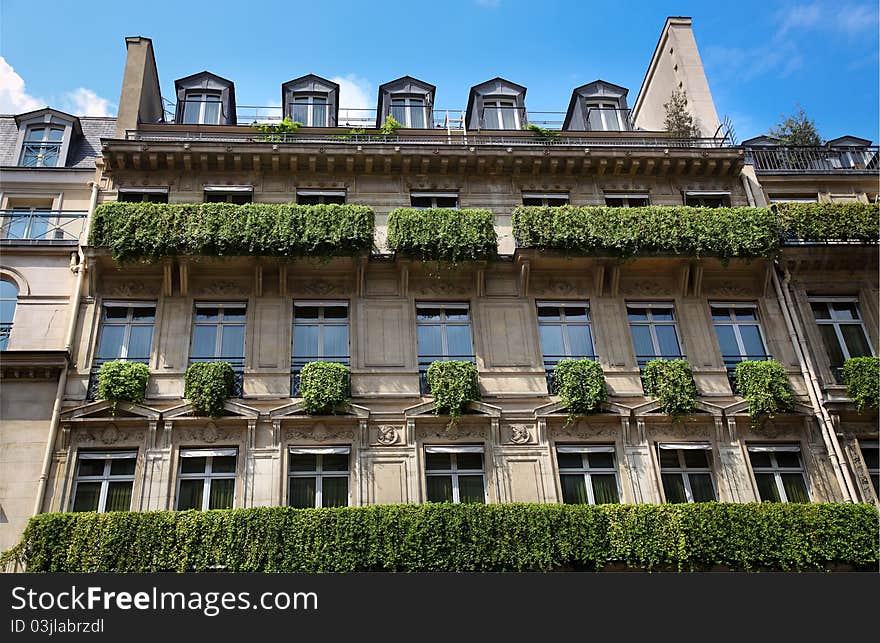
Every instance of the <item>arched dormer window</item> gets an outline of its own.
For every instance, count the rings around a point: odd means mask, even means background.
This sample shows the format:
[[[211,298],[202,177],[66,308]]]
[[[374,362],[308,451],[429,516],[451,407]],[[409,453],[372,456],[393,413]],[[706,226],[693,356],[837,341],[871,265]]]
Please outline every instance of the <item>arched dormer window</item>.
[[[15,283],[6,279],[0,279],[0,350],[6,350],[11,331],[17,304],[18,288]]]

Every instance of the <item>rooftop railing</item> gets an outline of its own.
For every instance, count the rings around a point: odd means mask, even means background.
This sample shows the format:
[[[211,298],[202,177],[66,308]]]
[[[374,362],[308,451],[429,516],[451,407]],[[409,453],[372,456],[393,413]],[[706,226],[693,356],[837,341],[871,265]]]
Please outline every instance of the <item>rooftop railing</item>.
[[[83,233],[87,215],[87,211],[59,211],[36,209],[9,209],[0,211],[0,240],[7,243],[20,244],[41,244],[64,245],[77,243]]]
[[[875,145],[865,147],[768,147],[764,148],[746,147],[746,163],[752,164],[757,172],[774,173],[843,173],[855,172],[878,173],[878,153],[880,149]]]

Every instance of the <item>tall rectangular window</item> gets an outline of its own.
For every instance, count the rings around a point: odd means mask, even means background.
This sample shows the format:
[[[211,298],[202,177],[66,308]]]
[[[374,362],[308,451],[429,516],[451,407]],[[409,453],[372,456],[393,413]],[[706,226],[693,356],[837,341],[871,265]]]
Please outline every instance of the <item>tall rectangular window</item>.
[[[328,104],[327,97],[322,95],[303,95],[294,97],[290,110],[292,114],[292,120],[300,123],[305,126],[314,127],[328,127],[327,110]]]
[[[234,507],[237,451],[235,448],[218,448],[216,449],[181,449],[178,482],[176,510],[189,510],[230,509]]]
[[[674,309],[674,304],[663,302],[628,302],[626,306],[629,324],[638,365],[641,370],[651,359],[677,359],[683,357],[680,346]]]
[[[149,363],[154,327],[156,306],[154,302],[140,302],[110,301],[103,303],[98,346],[94,364],[97,368],[106,361],[117,360],[134,361],[144,363]]]
[[[183,120],[184,124],[194,124],[217,125],[221,123],[222,107],[220,94],[212,93],[189,92],[185,94],[185,102],[183,116]]]
[[[289,493],[288,504],[293,507],[302,508],[349,506],[350,446],[318,447],[290,447],[289,449]]]
[[[484,455],[482,446],[457,445],[425,446],[426,496],[427,502],[486,503],[485,486]]]
[[[426,373],[431,363],[435,361],[453,361],[457,360],[475,362],[468,303],[444,303],[432,302],[416,304],[417,334],[419,369],[422,392],[428,392]]]
[[[735,387],[734,371],[738,363],[744,361],[768,359],[757,310],[757,305],[753,303],[710,303],[710,307],[713,323],[721,352],[731,385]]]
[[[418,209],[441,208],[459,208],[459,199],[458,194],[454,193],[428,192],[412,192],[410,196],[411,203],[411,207]]]
[[[345,204],[346,192],[343,190],[297,190],[297,203],[305,205],[334,204]]]
[[[195,304],[195,310],[189,363],[222,361],[229,362],[236,374],[236,385],[234,394],[240,397],[245,357],[246,303],[237,303],[206,302]]]
[[[539,331],[545,371],[547,375],[548,389],[551,393],[556,392],[553,380],[553,372],[557,364],[564,359],[596,359],[593,344],[589,306],[589,302],[544,302],[538,301],[537,306]]]
[[[42,126],[29,126],[24,138],[19,166],[30,167],[57,167],[61,161],[60,154],[64,138],[65,128]]]
[[[514,130],[519,129],[519,125],[520,119],[516,105],[514,100],[494,99],[484,100],[483,113],[483,128],[493,130]]]
[[[541,206],[556,207],[570,205],[569,195],[565,193],[550,193],[522,192],[522,201],[524,206]]]
[[[615,504],[620,502],[620,498],[614,445],[558,445],[556,449],[563,500],[567,504]]]
[[[684,503],[707,502],[716,500],[710,461],[711,446],[707,443],[662,443],[658,445],[658,452],[665,498],[667,503]]]
[[[304,365],[313,361],[325,361],[342,363],[346,365],[350,365],[349,328],[349,312],[348,303],[343,301],[314,302],[306,301],[296,301],[293,310],[292,345],[291,359],[292,397],[299,397],[299,375]]]
[[[877,440],[872,441],[860,441],[859,443],[866,469],[869,475],[876,496],[880,499],[880,447]]]
[[[426,127],[426,108],[424,99],[413,97],[392,97],[391,102],[391,110],[390,115],[405,128],[417,128],[422,129]]]
[[[806,503],[810,501],[799,445],[761,445],[753,444],[747,446],[751,465],[761,501]]]
[[[71,512],[95,511],[100,513],[110,511],[131,511],[131,504],[137,453],[133,451],[86,452],[78,453],[71,506]]]
[[[873,350],[869,342],[856,298],[838,297],[821,298],[813,297],[809,301],[816,322],[819,328],[829,359],[833,375],[838,383],[843,383],[842,368],[847,358],[873,355]]]
[[[53,213],[49,207],[16,207],[2,212],[2,234],[0,238],[12,240],[51,240],[50,231],[54,229],[55,223],[59,217],[59,213]]]

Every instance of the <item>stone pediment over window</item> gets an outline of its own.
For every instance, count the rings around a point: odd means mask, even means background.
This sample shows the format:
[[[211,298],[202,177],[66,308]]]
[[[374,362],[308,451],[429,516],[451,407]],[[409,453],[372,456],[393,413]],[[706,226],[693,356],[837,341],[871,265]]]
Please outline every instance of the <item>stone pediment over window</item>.
[[[176,100],[175,123],[182,124],[215,125],[237,125],[235,91],[233,82],[207,71],[203,71],[175,81]]]
[[[282,103],[284,116],[298,122],[307,127],[334,127],[338,126],[339,104],[339,84],[313,74],[309,74],[289,81],[282,85]]]
[[[281,420],[287,418],[295,418],[310,417],[305,408],[305,403],[302,399],[298,401],[289,403],[271,410],[268,417],[272,420]],[[348,403],[342,410],[345,411],[344,415],[334,417],[356,417],[364,420],[370,416],[370,412],[368,408],[362,406]],[[319,416],[332,419],[334,416]]]
[[[18,128],[15,165],[38,168],[47,167],[67,167],[69,152],[76,141],[82,139],[83,133],[80,121],[76,116],[46,107],[42,109],[17,115],[13,118]]]
[[[535,417],[547,417],[555,415],[563,415],[567,414],[567,405],[561,401],[555,402],[540,406],[535,409]],[[632,411],[632,407],[614,402],[607,402],[602,404],[602,412],[627,417],[631,415]]]
[[[80,421],[106,419],[117,421],[127,419],[134,419],[158,421],[162,411],[144,405],[121,402],[116,403],[115,412],[111,401],[100,400],[64,411],[61,415],[62,422]]]
[[[747,416],[749,404],[747,400],[743,400],[733,404],[723,407],[723,412],[725,416]],[[793,413],[788,415],[796,414],[813,415],[814,412],[812,408],[808,405],[796,402],[793,408]]]
[[[224,416],[217,419],[238,419],[257,420],[261,414],[259,410],[238,402],[227,400],[224,404]],[[172,408],[162,412],[162,418],[167,421],[171,420],[198,417],[204,417],[193,415],[193,409],[191,403],[187,403]]]
[[[627,101],[628,89],[602,80],[597,80],[574,89],[562,127],[563,131],[627,131],[631,129]]]
[[[465,415],[474,414],[497,418],[501,416],[502,410],[500,407],[477,401],[471,401],[465,407]],[[405,417],[409,417],[435,415],[436,404],[433,400],[409,407],[404,410]]]
[[[473,86],[470,91],[466,111],[467,130],[519,130],[524,129],[528,123],[525,105],[526,88],[503,78],[498,77]]]
[[[660,402],[657,400],[653,400],[640,405],[633,408],[633,412],[635,416],[657,415],[666,415],[660,408]],[[698,400],[696,403],[694,414],[706,414],[718,417],[722,416],[723,412],[723,408],[713,404]]]

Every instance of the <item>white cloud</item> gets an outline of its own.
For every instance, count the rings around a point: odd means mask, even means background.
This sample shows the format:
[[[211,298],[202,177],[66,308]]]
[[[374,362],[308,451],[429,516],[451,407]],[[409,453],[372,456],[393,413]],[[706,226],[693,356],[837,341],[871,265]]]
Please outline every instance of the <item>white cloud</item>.
[[[778,36],[784,36],[790,29],[805,28],[811,28],[819,24],[823,19],[823,9],[818,2],[806,5],[799,5],[785,9],[780,11],[779,18],[781,23]]]
[[[337,76],[329,79],[340,85],[339,107],[339,123],[343,126],[347,124],[362,127],[370,126],[375,121],[375,115],[373,111],[375,107],[375,88],[370,82],[353,74],[347,74],[345,77]]]
[[[78,116],[109,116],[114,115],[115,107],[106,99],[99,96],[94,92],[88,89],[80,87],[65,94],[63,101],[64,110],[72,113]]]
[[[46,102],[27,93],[24,80],[8,63],[4,57],[0,56],[0,113],[17,114],[35,110],[46,106]]]

